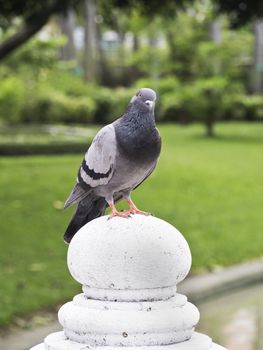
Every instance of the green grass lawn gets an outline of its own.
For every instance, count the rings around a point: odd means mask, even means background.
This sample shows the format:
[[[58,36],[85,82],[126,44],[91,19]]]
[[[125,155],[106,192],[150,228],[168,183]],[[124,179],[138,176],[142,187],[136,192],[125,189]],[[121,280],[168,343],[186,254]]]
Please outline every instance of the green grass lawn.
[[[182,127],[170,125],[161,126],[160,130],[163,138],[163,147],[160,161],[157,170],[143,185],[134,192],[133,198],[140,208],[149,211],[175,225],[186,237],[191,247],[193,258],[193,271],[198,272],[259,257],[263,255],[263,124],[222,124],[217,127],[218,138],[210,140],[203,137],[203,130],[201,126]],[[13,157],[0,157],[0,232],[0,271],[0,324],[4,325],[11,321],[15,316],[62,302],[72,297],[81,287],[71,278],[66,265],[66,254],[67,248],[63,242],[63,233],[75,208],[63,212],[60,207],[72,188],[78,167],[84,155]]]

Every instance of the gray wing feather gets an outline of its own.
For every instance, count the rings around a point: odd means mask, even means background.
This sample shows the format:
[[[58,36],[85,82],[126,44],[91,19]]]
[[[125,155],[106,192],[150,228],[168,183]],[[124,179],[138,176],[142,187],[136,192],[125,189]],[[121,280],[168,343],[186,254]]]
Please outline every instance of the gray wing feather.
[[[116,141],[115,130],[112,124],[110,124],[102,128],[95,137],[91,145],[86,153],[78,174],[77,182],[65,203],[64,208],[66,208],[73,204],[81,201],[91,192],[94,187],[107,184],[111,179],[115,167],[116,149]]]
[[[75,203],[77,203],[84,199],[90,192],[90,191],[85,190],[77,183],[76,183],[72,191],[69,196],[64,205],[64,209],[68,208],[70,206]]]
[[[95,187],[99,185],[104,185],[108,183],[112,176],[115,167],[116,151],[116,139],[115,130],[112,124],[110,124],[102,128],[99,132],[95,137],[92,143],[85,156],[84,162],[86,163],[82,166],[80,170],[80,174],[84,182],[91,187]],[[88,171],[85,171],[85,168],[88,167]]]

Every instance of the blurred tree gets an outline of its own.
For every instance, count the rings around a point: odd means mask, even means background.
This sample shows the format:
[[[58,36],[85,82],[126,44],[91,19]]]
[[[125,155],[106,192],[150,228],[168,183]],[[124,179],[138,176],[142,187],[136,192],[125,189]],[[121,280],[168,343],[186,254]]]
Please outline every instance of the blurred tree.
[[[210,23],[210,35],[211,39],[215,45],[220,44],[222,38],[220,37],[222,36],[221,31],[221,24],[220,20],[216,19]],[[221,72],[221,61],[219,57],[216,57],[214,61],[213,60],[214,69],[214,73],[215,75],[219,75]]]
[[[210,26],[210,36],[213,42],[218,43],[222,42],[221,41],[221,24],[219,20],[213,20]]]
[[[108,0],[110,1],[105,0],[105,5],[107,2],[107,6],[112,6],[116,8],[124,9],[128,9],[135,8],[140,9],[140,11],[143,15],[151,17],[158,14],[160,15],[171,16],[171,17],[175,14],[176,10],[180,9],[185,8],[188,3],[191,3],[195,0],[161,0],[163,1],[155,0],[150,1],[146,0]]]
[[[67,43],[61,47],[61,58],[64,60],[75,60],[76,58],[76,49],[74,41],[75,18],[75,14],[72,8],[70,8],[65,11],[60,17],[60,25],[62,33],[67,37]]]
[[[84,0],[84,20],[85,36],[84,59],[84,71],[85,79],[94,82],[96,78],[96,67],[95,63],[96,53],[97,40],[96,31],[96,24],[95,20],[96,16],[96,0]]]
[[[228,15],[232,27],[235,28],[242,26],[248,23],[253,23],[254,25],[255,44],[254,47],[254,57],[252,77],[252,91],[255,93],[259,93],[262,91],[263,58],[263,42],[262,38],[263,32],[263,1],[261,0],[218,0],[213,0],[217,8],[217,12],[221,13],[225,13]]]
[[[263,68],[263,21],[262,19],[260,20],[256,20],[254,23],[254,35],[255,39],[254,48],[254,60],[253,65],[252,80],[253,78],[252,85],[252,91],[255,93],[260,93],[262,90]]]
[[[218,13],[226,13],[230,18],[232,27],[237,27],[252,22],[253,20],[263,18],[263,2],[260,0],[212,0],[213,5],[215,6]],[[187,5],[196,2],[193,0],[150,0],[152,1],[144,0],[104,0],[104,1],[108,8],[113,7],[123,9],[139,8],[142,14],[150,16],[158,14],[172,17],[178,9],[185,9]]]
[[[16,49],[22,45],[40,30],[48,21],[52,14],[64,12],[71,6],[81,0],[48,0],[44,1],[26,0],[5,0],[0,2],[0,27],[5,30],[12,25],[15,19],[20,18],[22,21],[22,26],[0,43],[0,60],[4,58]]]
[[[47,22],[52,14],[64,12],[73,5],[83,1],[84,0],[47,0],[43,1],[27,0],[5,0],[0,2],[0,27],[4,29],[8,28],[15,18],[22,18],[23,24],[17,31],[0,43],[0,60],[20,46],[40,30]],[[162,0],[161,2],[158,0],[101,0],[97,2],[102,4],[106,8],[105,17],[106,19],[114,8],[126,9],[128,12],[132,9],[137,8],[146,16],[150,17],[158,14],[172,17],[179,9],[186,8],[187,5],[195,0]],[[263,18],[263,2],[259,0],[245,0],[241,1],[237,0],[212,0],[218,12],[222,13],[227,13],[230,17],[231,23],[234,28],[249,22],[257,18]],[[135,35],[135,41],[134,46],[136,49],[137,43],[137,38]]]
[[[257,19],[263,18],[263,4],[262,0],[212,0],[215,5],[218,13],[224,13],[228,15],[230,19],[231,24],[233,28],[236,28],[251,22]]]

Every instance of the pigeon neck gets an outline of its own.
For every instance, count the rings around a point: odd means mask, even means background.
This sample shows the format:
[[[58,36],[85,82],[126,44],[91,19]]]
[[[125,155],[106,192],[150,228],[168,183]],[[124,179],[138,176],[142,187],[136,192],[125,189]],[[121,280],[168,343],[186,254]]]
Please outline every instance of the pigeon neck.
[[[155,128],[155,121],[154,112],[149,112],[149,110],[147,109],[140,109],[136,108],[131,104],[130,104],[127,109],[127,110],[123,116],[120,120],[122,124],[129,124],[129,127],[131,127],[135,129],[139,127],[147,126],[147,128],[151,128],[149,127]]]
[[[154,114],[147,111],[147,113],[143,113],[140,111],[133,111],[132,108],[127,110],[123,117],[119,119],[115,125],[116,136],[120,150],[125,153],[128,158],[132,159],[136,159],[136,161],[140,161],[140,158],[144,162],[151,161],[157,157],[158,157],[160,150],[160,139],[159,134],[155,126]]]

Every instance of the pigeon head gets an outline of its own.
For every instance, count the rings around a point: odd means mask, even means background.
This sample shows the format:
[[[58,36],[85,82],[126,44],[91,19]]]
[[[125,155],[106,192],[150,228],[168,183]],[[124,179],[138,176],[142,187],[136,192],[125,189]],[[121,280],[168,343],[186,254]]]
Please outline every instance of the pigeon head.
[[[144,109],[146,108],[151,111],[154,109],[155,102],[156,98],[156,94],[155,91],[149,88],[141,88],[141,89],[137,91],[136,95],[133,96],[130,102],[133,104],[134,103]]]

